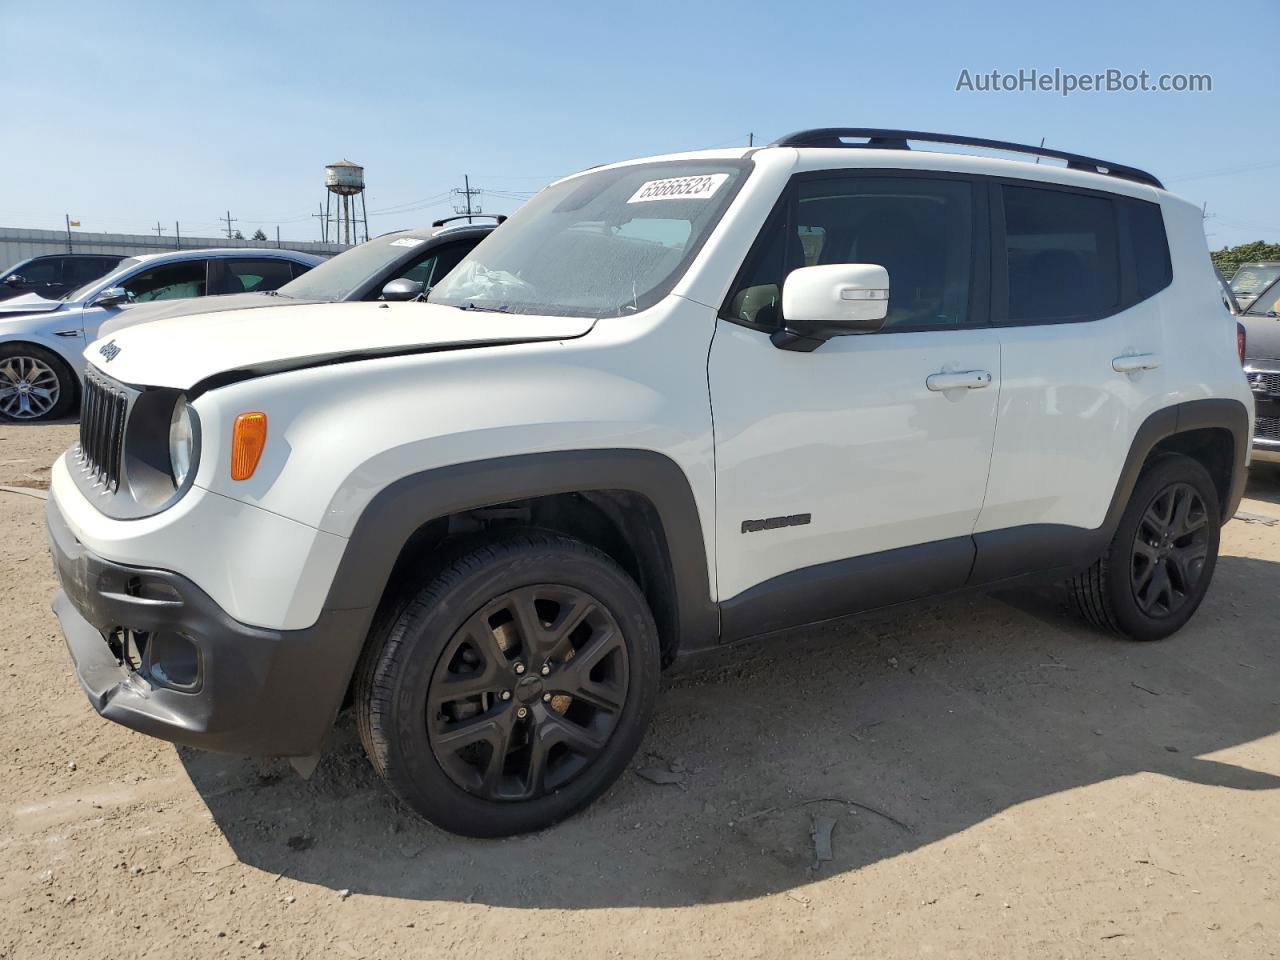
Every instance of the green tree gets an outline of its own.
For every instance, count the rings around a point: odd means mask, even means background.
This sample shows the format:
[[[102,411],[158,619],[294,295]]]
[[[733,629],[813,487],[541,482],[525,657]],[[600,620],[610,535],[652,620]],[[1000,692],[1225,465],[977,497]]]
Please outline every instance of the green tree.
[[[244,240],[245,238],[240,230],[236,229],[231,239],[240,240]]]
[[[1267,243],[1261,240],[1232,247],[1225,247],[1210,254],[1213,262],[1225,279],[1229,280],[1233,275],[1241,263],[1271,260],[1280,260],[1280,243]]]
[[[260,227],[254,233],[251,238],[252,240],[259,241],[263,241],[267,240],[267,236]]]

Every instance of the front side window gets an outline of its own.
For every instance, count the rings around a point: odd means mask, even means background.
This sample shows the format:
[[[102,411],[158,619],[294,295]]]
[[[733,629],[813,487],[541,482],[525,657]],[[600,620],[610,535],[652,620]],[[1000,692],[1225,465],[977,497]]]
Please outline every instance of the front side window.
[[[969,323],[969,298],[974,249],[973,186],[967,181],[892,176],[850,176],[800,181],[793,190],[784,215],[776,216],[755,247],[728,302],[727,317],[765,329],[778,325],[782,286],[789,271],[802,267],[846,263],[878,264],[888,270],[890,298],[884,330],[947,328]]]
[[[57,258],[47,258],[32,261],[16,272],[29,284],[59,283],[62,274],[61,267],[61,261]]]
[[[429,302],[512,313],[602,317],[628,315],[653,305],[671,291],[718,222],[749,172],[747,162],[699,160],[635,164],[581,175],[549,187],[526,204],[470,254],[430,293]]]
[[[1010,323],[1064,321],[1096,318],[1115,311],[1120,306],[1120,266],[1116,206],[1110,198],[1059,190],[1007,185],[1003,188],[1008,286],[1008,319]]]
[[[403,278],[422,283],[425,290],[430,290],[454,268],[474,245],[474,243],[451,243],[433,249],[430,254],[411,266],[400,270],[393,279]],[[380,296],[381,289],[372,292],[371,296]]]
[[[410,263],[428,241],[424,238],[398,234],[374,238],[340,253],[280,287],[280,296],[309,301],[343,301],[372,282],[377,281],[366,296],[376,299],[387,281],[403,276],[400,270]]]
[[[130,293],[135,302],[143,302],[204,296],[206,291],[206,260],[193,260],[168,264],[144,270],[120,282]]]

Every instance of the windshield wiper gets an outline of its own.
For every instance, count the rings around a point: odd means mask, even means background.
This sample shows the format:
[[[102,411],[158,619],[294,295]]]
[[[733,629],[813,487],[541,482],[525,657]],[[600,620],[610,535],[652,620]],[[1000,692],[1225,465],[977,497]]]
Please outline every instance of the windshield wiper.
[[[457,307],[459,310],[510,314],[513,312],[506,306],[482,306],[470,301]]]

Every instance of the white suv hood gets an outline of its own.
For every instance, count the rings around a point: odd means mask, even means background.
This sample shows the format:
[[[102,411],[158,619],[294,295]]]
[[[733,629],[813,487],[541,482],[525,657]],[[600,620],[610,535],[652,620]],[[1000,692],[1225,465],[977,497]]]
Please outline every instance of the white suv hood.
[[[87,360],[112,378],[128,384],[188,389],[217,374],[239,371],[264,374],[332,362],[342,358],[358,359],[437,349],[577,338],[591,330],[593,318],[555,317],[491,313],[416,302],[357,302],[230,311],[207,315],[162,320],[119,331],[93,343],[84,352]]]

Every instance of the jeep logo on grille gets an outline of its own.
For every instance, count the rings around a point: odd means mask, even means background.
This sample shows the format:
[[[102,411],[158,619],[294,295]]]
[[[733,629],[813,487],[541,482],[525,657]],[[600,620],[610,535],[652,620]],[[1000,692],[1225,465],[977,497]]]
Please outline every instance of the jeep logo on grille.
[[[122,349],[112,340],[102,346],[99,352],[105,358],[105,362],[109,362],[115,358]]]

